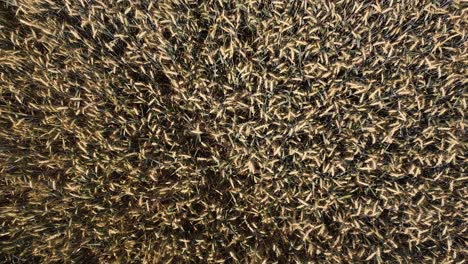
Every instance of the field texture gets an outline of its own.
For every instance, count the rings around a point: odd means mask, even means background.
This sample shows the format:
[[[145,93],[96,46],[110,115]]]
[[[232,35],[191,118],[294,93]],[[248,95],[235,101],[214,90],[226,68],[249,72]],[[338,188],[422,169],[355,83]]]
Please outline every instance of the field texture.
[[[408,263],[464,263],[468,257],[467,89],[468,77],[468,7],[463,1],[383,1],[291,1],[99,0],[0,0],[0,263]]]

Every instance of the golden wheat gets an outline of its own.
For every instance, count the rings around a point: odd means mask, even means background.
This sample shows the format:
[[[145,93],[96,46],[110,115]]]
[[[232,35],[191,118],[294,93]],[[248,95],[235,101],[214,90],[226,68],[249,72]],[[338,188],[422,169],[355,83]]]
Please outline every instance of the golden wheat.
[[[160,1],[106,0],[2,0],[0,8],[0,261],[12,263],[329,263],[464,263],[467,258],[467,123],[467,5],[461,1],[365,1],[343,0],[284,1],[274,0],[225,1],[165,0]]]

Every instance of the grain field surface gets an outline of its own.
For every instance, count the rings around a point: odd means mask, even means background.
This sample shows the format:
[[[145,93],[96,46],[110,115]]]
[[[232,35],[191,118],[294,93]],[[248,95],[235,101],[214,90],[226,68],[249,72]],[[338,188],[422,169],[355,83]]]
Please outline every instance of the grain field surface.
[[[468,135],[467,131],[468,77],[468,2],[457,0],[336,0],[0,0],[0,263],[412,263],[468,263]]]

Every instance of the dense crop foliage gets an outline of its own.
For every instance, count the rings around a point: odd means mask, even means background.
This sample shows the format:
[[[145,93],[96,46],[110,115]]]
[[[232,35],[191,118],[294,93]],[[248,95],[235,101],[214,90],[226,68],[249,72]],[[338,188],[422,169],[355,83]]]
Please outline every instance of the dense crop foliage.
[[[191,262],[288,263],[316,262],[321,263],[444,263],[463,262],[467,257],[467,81],[467,8],[458,1],[265,1],[208,1],[174,0],[149,1],[79,0],[2,0],[0,12],[0,261],[18,263],[129,263]]]

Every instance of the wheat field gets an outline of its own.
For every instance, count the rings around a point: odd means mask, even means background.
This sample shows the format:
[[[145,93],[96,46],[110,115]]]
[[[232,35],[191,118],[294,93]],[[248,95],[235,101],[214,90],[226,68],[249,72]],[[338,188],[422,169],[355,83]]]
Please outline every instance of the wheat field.
[[[462,1],[348,0],[331,1],[319,0],[159,0],[0,0],[0,263],[465,263],[468,258],[467,221],[468,181],[467,86],[468,66],[467,40],[468,4]]]

